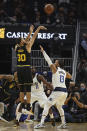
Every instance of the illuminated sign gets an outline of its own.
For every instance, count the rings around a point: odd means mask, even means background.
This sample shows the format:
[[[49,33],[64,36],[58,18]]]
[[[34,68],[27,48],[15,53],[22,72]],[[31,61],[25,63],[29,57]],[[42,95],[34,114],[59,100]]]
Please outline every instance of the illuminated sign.
[[[23,38],[26,38],[27,37],[29,33],[23,32],[7,32],[6,35],[7,38],[11,38],[15,39],[16,38],[21,38],[19,37]],[[50,39],[54,38],[55,34],[56,33],[38,33],[37,38],[38,39]],[[66,39],[67,33],[57,33],[57,37],[60,39]]]
[[[3,38],[1,39],[5,38],[5,28],[0,28],[0,38]]]
[[[55,41],[63,41],[70,42],[75,40],[75,27],[69,26],[62,27],[58,27],[54,26],[55,27],[49,26],[46,28],[49,30],[44,31],[46,30],[40,30],[40,31],[37,36],[36,41],[40,42],[38,43],[45,41],[43,42],[48,42],[52,40]],[[29,26],[27,25],[24,26],[20,25],[22,26],[18,25],[19,26],[15,25],[11,25],[9,26],[0,26],[0,41],[1,41],[0,43],[2,43],[2,42],[6,44],[10,44],[9,43],[13,44],[15,43],[14,39],[22,38],[26,38],[28,36],[29,32]],[[33,36],[33,33],[32,34]]]

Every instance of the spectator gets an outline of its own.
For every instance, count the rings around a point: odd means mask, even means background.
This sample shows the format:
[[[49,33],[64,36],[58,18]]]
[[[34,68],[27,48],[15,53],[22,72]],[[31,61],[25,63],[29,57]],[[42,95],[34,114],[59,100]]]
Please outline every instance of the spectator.
[[[83,55],[83,57],[87,57],[87,34],[85,33],[83,33],[82,36],[83,37],[81,41],[81,45],[80,43],[81,47],[80,51],[81,49],[81,55]]]
[[[84,88],[82,89],[84,91],[81,93],[81,98],[83,100],[83,103],[87,105],[87,83],[81,83],[81,85],[82,87],[81,88]],[[83,89],[84,89],[84,90]]]
[[[56,16],[56,23],[61,24],[65,24],[66,18],[66,14],[64,8],[65,7],[59,7],[58,12],[58,14]]]
[[[81,81],[85,81],[86,83],[87,79],[86,80],[87,76],[87,60],[83,58],[82,58],[77,67],[76,81],[76,83],[80,83]]]
[[[80,84],[80,88],[81,96],[86,90],[86,83],[85,82],[81,82]]]
[[[67,98],[65,102],[65,105],[67,106],[63,107],[65,112],[65,117],[67,122],[82,122],[87,121],[87,116],[86,118],[87,112],[87,105],[84,105],[80,97],[80,93],[79,92],[75,92],[74,94],[71,93]]]
[[[15,10],[13,18],[14,18],[17,23],[27,23],[28,21],[26,15],[22,12],[21,8],[17,7]]]
[[[12,76],[14,75],[0,75],[0,78],[2,82],[1,87],[2,87],[0,91],[1,97],[0,95],[0,99],[6,106],[6,110],[4,114],[4,118],[9,121],[13,120],[15,117],[15,111],[16,107],[15,102],[16,100],[19,96],[19,88],[17,86],[16,81],[13,80],[15,80],[14,77],[15,76],[17,75]]]

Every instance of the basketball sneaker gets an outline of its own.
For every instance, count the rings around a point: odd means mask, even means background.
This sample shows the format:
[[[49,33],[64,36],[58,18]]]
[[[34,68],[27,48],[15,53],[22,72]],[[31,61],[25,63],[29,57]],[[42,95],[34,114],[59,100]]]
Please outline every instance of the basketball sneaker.
[[[46,125],[40,123],[35,126],[34,125],[34,129],[44,128],[45,126]]]
[[[58,126],[57,125],[57,129],[67,129],[68,127],[65,122],[64,124],[62,124]]]
[[[2,117],[0,115],[0,120],[5,121],[3,122],[10,123]]]

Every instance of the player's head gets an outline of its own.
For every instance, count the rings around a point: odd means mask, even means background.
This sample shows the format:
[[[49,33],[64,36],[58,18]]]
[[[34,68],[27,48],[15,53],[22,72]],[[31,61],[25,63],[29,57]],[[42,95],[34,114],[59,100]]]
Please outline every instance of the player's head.
[[[36,72],[36,68],[33,66],[32,65],[31,72],[32,70],[32,75],[35,76]]]
[[[55,60],[54,64],[55,64],[56,67],[59,67],[59,60]]]
[[[59,60],[59,66],[62,68],[64,68],[64,60]]]
[[[64,66],[64,61],[62,60],[55,60],[55,63],[54,63],[56,67],[58,67],[63,68]]]
[[[24,39],[22,38],[20,38],[16,40],[16,43],[20,45],[21,47],[24,43]]]

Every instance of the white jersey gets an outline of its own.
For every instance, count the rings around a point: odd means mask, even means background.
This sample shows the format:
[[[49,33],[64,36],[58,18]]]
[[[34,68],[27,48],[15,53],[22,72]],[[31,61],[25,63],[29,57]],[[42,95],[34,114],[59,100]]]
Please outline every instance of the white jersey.
[[[31,86],[31,93],[42,92],[44,92],[43,83],[41,80],[41,84],[37,79],[37,75],[39,74],[36,73],[34,78],[33,79],[33,84],[35,84]]]
[[[52,82],[54,89],[57,87],[67,88],[66,87],[65,82],[66,74],[65,70],[64,70],[59,67],[58,66],[57,72],[53,74],[52,75]]]
[[[42,107],[43,108],[46,101],[47,101],[47,97],[44,91],[43,84],[42,80],[40,83],[37,79],[37,75],[39,74],[35,74],[35,77],[33,79],[33,84],[35,85],[32,85],[31,90],[31,107],[32,105],[35,101],[38,101],[40,105],[40,107]]]

